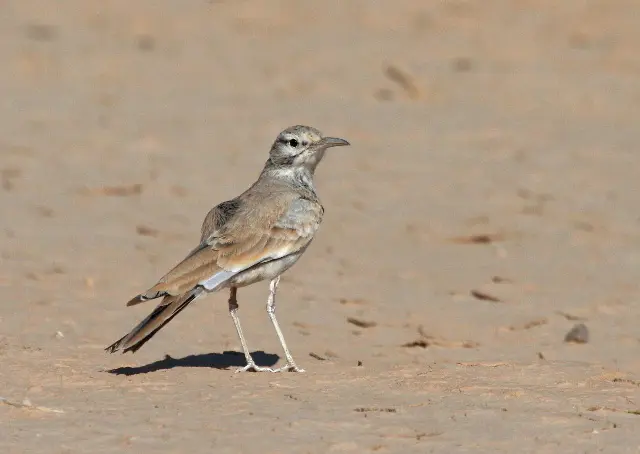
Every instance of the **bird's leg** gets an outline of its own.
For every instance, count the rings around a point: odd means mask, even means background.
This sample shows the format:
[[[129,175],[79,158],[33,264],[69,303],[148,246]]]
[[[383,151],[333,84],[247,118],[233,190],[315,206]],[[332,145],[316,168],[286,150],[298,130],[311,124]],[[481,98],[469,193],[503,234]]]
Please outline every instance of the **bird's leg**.
[[[276,306],[275,301],[275,297],[280,278],[280,275],[271,281],[269,285],[270,292],[266,307],[267,311],[276,332],[285,354],[287,362],[283,367],[275,370],[276,372],[285,371],[303,372],[305,371],[296,365],[292,356],[287,346],[283,335],[276,318],[275,311]]]
[[[251,355],[242,331],[238,315],[237,316],[238,306],[236,295],[237,293],[237,287],[231,287],[229,301],[228,299],[229,312],[233,320],[238,336],[240,340],[247,363],[246,366],[237,369],[236,372],[252,371],[257,372],[275,372],[272,368],[257,366],[254,361]]]

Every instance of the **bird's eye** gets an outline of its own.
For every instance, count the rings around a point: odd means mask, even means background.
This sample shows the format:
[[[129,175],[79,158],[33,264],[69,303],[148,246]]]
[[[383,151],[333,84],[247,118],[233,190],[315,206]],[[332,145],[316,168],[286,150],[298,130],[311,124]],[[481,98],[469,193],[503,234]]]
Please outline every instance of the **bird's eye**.
[[[294,148],[296,148],[299,144],[297,140],[295,139],[290,139],[289,141],[289,145]]]

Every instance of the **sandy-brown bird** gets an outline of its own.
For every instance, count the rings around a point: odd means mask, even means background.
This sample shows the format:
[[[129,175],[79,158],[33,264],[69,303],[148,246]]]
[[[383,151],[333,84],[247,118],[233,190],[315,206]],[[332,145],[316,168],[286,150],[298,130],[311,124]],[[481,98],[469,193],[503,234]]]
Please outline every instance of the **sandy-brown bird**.
[[[323,136],[316,128],[298,125],[287,128],[280,133],[271,148],[269,157],[257,181],[238,197],[215,206],[206,216],[202,225],[200,244],[151,288],[131,299],[126,306],[131,306],[162,297],[157,307],[129,333],[105,349],[112,353],[119,350],[135,352],[188,305],[202,295],[226,288],[230,289],[228,306],[243,349],[247,364],[237,371],[290,371],[303,372],[293,360],[275,315],[275,295],[281,275],[297,261],[312,241],[322,219],[324,210],[314,188],[313,179],[315,169],[329,147],[350,145],[343,139]],[[277,369],[257,366],[250,354],[238,317],[237,289],[263,280],[270,280],[267,310],[286,356],[286,365]]]

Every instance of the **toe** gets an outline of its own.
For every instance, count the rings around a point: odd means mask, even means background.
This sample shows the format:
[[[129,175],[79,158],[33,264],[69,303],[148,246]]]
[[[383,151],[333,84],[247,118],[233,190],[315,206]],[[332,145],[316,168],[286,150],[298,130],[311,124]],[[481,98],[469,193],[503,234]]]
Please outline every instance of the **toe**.
[[[241,368],[236,369],[235,373],[244,372],[278,372],[268,367],[264,367],[258,366],[252,363],[251,363]]]
[[[298,367],[297,365],[293,364],[286,364],[286,365],[276,370],[276,372],[292,372],[303,373],[306,371],[303,369]]]

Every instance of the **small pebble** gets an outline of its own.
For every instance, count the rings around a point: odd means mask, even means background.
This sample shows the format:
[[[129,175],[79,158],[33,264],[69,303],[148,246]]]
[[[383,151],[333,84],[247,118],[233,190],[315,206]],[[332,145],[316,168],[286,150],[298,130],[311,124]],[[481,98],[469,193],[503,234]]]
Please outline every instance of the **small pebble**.
[[[570,343],[576,343],[583,344],[588,342],[589,338],[589,333],[588,329],[585,324],[579,323],[581,324],[575,324],[571,330],[565,335],[564,341]]]

